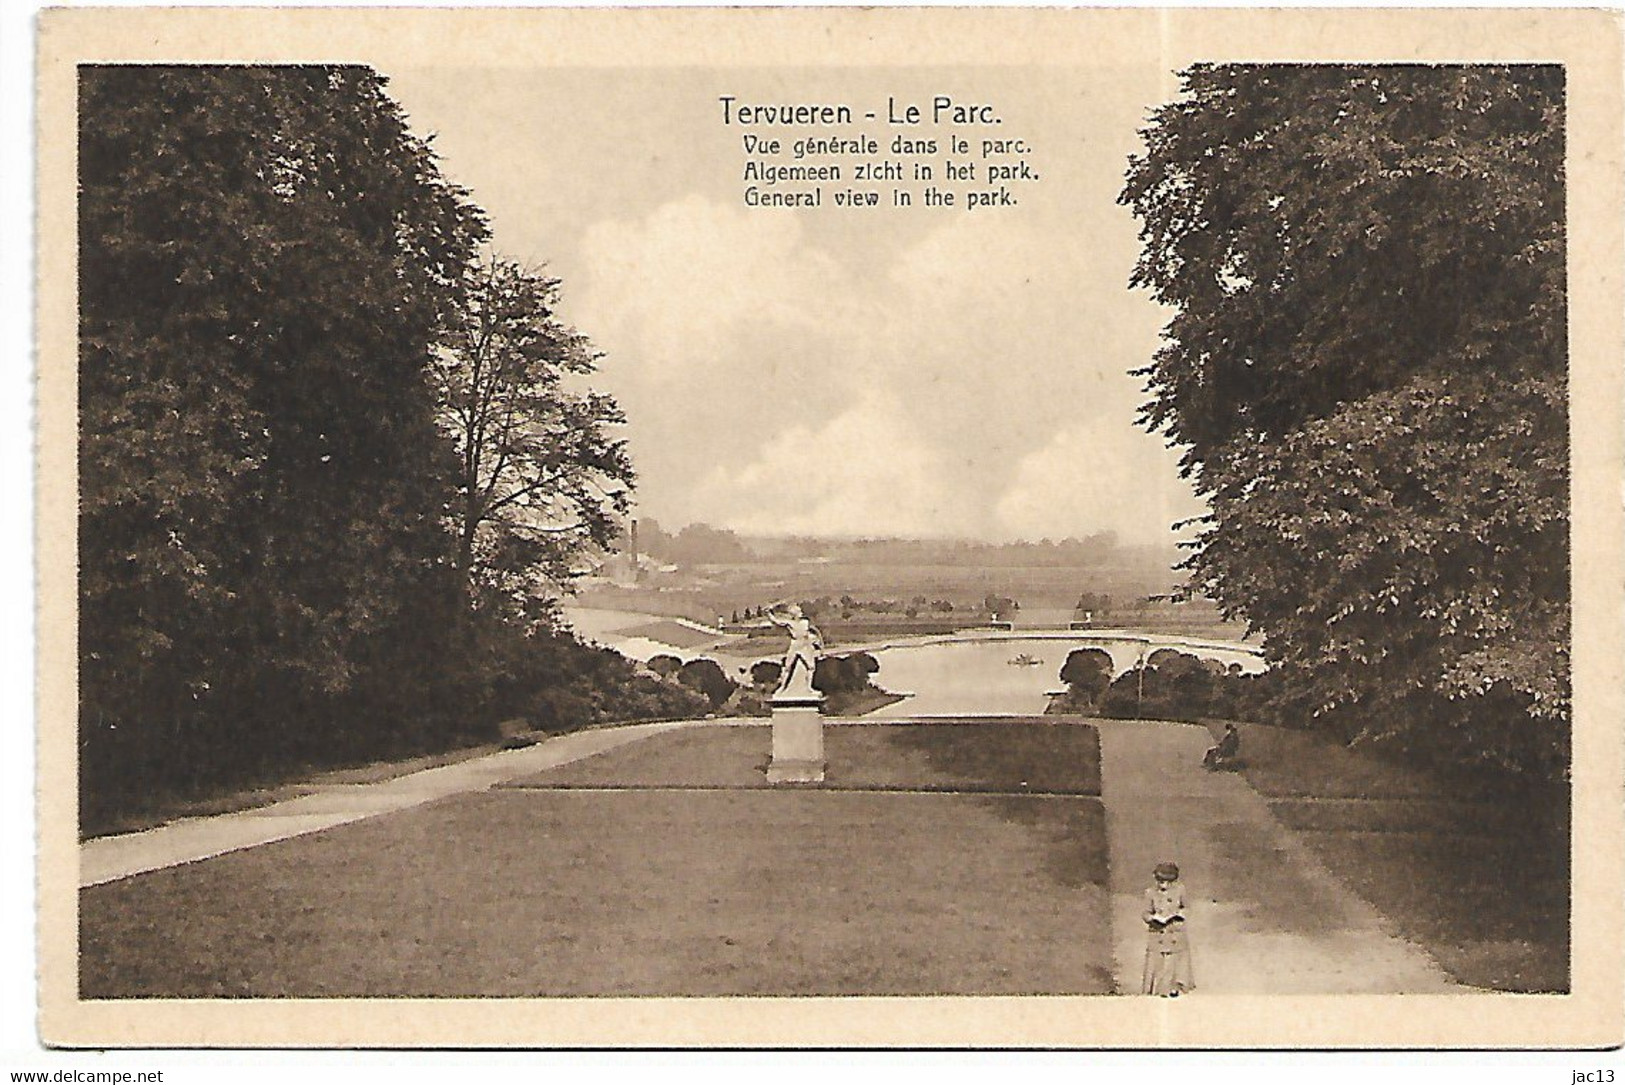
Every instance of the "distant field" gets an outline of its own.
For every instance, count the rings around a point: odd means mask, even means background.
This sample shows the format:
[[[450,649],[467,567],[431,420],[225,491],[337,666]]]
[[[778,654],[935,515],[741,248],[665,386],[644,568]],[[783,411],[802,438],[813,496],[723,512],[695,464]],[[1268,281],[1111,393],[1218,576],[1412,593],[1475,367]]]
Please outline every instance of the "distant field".
[[[693,648],[713,643],[718,639],[715,635],[694,629],[675,621],[658,621],[636,625],[616,631],[619,635],[646,638],[683,648]]]
[[[740,609],[780,601],[849,594],[863,599],[947,599],[957,607],[974,608],[990,593],[1014,598],[1025,607],[1070,608],[1084,592],[1110,594],[1124,606],[1136,598],[1169,592],[1181,577],[1171,570],[1157,573],[1119,567],[996,567],[754,563],[696,567],[637,588],[587,587],[578,596],[579,605],[612,607],[710,621]]]
[[[906,618],[881,619],[859,621],[823,620],[819,627],[826,643],[834,644],[863,642],[885,637],[946,635],[968,628],[985,628],[986,621],[960,621],[936,619],[911,620]]]
[[[926,610],[909,620],[900,609],[886,614],[860,609],[847,619],[834,612],[819,616],[826,635],[846,640],[861,639],[871,626],[887,634],[902,632],[939,632],[987,623],[987,615],[979,608],[988,594],[1013,598],[1028,612],[1068,613],[1083,592],[1110,594],[1116,603],[1109,614],[1096,614],[1097,624],[1156,632],[1237,639],[1246,632],[1242,625],[1225,622],[1210,603],[1135,605],[1147,595],[1168,593],[1180,578],[1173,572],[1153,577],[1143,571],[1056,567],[969,568],[954,566],[849,565],[832,563],[812,565],[759,564],[700,567],[635,589],[593,584],[580,590],[572,605],[624,610],[713,623],[745,610],[778,602],[850,595],[865,601],[889,599],[904,603],[917,597],[952,602],[957,611],[945,614]]]

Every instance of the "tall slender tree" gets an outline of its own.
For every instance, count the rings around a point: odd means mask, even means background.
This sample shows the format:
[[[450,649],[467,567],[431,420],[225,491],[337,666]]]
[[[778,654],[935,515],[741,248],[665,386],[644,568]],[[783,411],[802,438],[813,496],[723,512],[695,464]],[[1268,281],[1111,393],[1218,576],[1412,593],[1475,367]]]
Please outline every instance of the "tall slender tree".
[[[634,474],[625,441],[612,433],[625,418],[612,397],[583,387],[598,358],[587,339],[560,321],[556,314],[560,281],[494,254],[481,262],[472,276],[463,319],[432,367],[441,406],[440,418],[457,454],[456,498],[452,513],[457,543],[457,563],[475,600],[491,592],[520,605],[570,579],[573,561],[586,549],[612,547],[628,505]]]

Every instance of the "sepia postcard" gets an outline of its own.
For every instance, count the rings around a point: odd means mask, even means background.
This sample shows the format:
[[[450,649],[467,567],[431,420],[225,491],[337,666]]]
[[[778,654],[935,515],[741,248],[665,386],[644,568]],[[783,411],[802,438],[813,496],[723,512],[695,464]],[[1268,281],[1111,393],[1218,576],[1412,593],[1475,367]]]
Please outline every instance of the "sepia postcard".
[[[41,1038],[54,1047],[827,1048],[1592,1048],[1625,1042],[1621,620],[1625,617],[1621,39],[1617,14],[1571,10],[733,9],[122,9],[49,9],[38,18],[39,1000]]]

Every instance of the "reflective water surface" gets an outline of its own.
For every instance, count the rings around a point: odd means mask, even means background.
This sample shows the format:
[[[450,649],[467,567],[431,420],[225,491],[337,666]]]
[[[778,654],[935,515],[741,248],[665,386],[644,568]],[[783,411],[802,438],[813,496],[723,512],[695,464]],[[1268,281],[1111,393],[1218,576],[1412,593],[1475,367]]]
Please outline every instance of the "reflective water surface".
[[[932,644],[892,648],[873,653],[882,666],[873,681],[884,689],[916,694],[870,714],[875,717],[894,717],[918,714],[981,713],[1040,714],[1048,703],[1044,692],[1060,687],[1059,671],[1069,648],[1062,642],[999,641]],[[1040,661],[1037,665],[1014,665],[1010,661],[1022,652]]]
[[[923,644],[883,648],[872,653],[882,666],[873,681],[883,689],[914,694],[904,700],[871,713],[870,717],[893,718],[914,715],[955,714],[1040,714],[1047,705],[1046,692],[1064,687],[1058,675],[1071,649],[1083,646],[1104,648],[1112,656],[1116,675],[1132,667],[1144,652],[1173,646],[1134,640],[1020,637],[1011,639]],[[1248,672],[1262,669],[1262,662],[1247,653],[1213,648],[1180,648],[1227,664],[1238,663]],[[1037,660],[1034,665],[1014,662],[1022,658]]]

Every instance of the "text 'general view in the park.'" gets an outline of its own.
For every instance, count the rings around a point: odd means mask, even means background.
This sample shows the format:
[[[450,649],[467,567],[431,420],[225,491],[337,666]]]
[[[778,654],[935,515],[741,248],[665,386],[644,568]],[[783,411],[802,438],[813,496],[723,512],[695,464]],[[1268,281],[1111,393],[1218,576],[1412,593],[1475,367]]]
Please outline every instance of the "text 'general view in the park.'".
[[[807,996],[1085,996],[1177,1014],[1232,996],[1569,994],[1571,990],[1570,436],[1564,67],[1553,63],[1094,63],[1072,67],[561,67],[421,63],[83,64],[77,70],[77,998],[81,1001]]]

